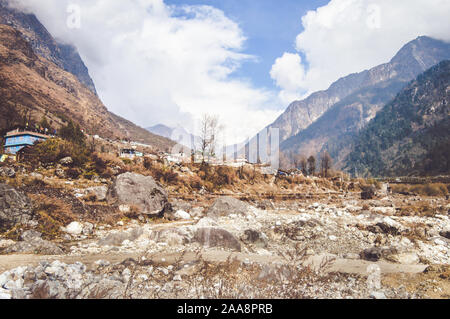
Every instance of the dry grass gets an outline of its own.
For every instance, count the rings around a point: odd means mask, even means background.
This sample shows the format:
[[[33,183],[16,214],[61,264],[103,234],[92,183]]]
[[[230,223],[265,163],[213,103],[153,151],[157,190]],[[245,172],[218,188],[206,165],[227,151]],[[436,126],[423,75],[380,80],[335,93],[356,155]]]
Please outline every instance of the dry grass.
[[[411,193],[424,196],[445,196],[449,194],[449,190],[448,189],[450,185],[446,185],[442,183],[433,183],[435,184],[413,185],[403,184],[391,185],[393,193]]]
[[[437,210],[439,209],[431,207],[428,203],[420,202],[414,205],[410,205],[401,207],[399,211],[398,210],[397,215],[402,216],[414,216],[429,217],[433,217],[440,212]]]
[[[53,239],[60,237],[61,233],[61,228],[76,220],[76,215],[72,211],[71,206],[58,198],[51,198],[45,195],[35,195],[31,194],[30,197],[35,205],[34,210],[39,222],[38,230],[42,233],[44,238]]]

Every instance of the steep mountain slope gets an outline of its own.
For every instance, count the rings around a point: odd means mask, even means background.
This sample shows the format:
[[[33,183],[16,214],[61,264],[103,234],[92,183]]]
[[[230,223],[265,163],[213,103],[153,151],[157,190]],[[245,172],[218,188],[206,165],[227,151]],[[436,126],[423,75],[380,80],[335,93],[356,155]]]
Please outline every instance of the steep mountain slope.
[[[20,31],[24,37],[31,45],[35,53],[54,63],[61,68],[75,75],[80,82],[85,85],[96,94],[95,86],[90,76],[87,68],[83,62],[77,51],[73,46],[65,44],[57,43],[45,28],[33,14],[26,14],[8,6],[7,0],[0,0],[0,24],[6,24]]]
[[[293,103],[283,115],[270,127],[280,127],[282,143],[281,150],[305,155],[316,154],[323,149],[328,149],[331,155],[339,161],[346,155],[348,139],[366,125],[386,103],[393,99],[398,92],[410,81],[427,69],[443,60],[450,58],[450,44],[427,37],[420,37],[404,46],[390,62],[360,73],[351,75],[337,81],[326,91],[315,93],[305,100]]]
[[[136,125],[109,112],[93,91],[79,81],[76,76],[66,71],[56,64],[37,54],[33,47],[39,44],[39,39],[35,37],[33,46],[24,34],[10,26],[0,24],[0,131],[4,131],[13,125],[23,124],[25,115],[31,122],[39,122],[44,115],[52,126],[57,129],[70,119],[79,124],[87,133],[100,135],[107,138],[116,139],[129,139],[145,143],[164,150],[170,148],[174,143],[168,139],[157,136]]]
[[[345,160],[346,164],[345,168],[349,171],[365,175],[378,176],[426,175],[443,174],[450,174],[450,61],[446,60],[433,67],[421,75],[400,92],[393,101],[384,107],[378,114],[358,136],[355,140],[352,151]]]

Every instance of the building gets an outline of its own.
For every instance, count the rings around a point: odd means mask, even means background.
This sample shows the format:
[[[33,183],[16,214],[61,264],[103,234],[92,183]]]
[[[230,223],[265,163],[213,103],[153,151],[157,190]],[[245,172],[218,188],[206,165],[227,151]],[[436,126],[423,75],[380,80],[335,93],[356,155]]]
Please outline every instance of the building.
[[[6,154],[10,154],[14,155],[18,153],[22,149],[27,146],[32,146],[37,142],[47,140],[50,136],[26,130],[21,130],[17,129],[6,134],[5,139],[4,151]]]
[[[142,157],[145,155],[141,152],[139,152],[134,149],[121,149],[119,156],[120,158],[127,159],[131,159],[131,160],[137,157]]]

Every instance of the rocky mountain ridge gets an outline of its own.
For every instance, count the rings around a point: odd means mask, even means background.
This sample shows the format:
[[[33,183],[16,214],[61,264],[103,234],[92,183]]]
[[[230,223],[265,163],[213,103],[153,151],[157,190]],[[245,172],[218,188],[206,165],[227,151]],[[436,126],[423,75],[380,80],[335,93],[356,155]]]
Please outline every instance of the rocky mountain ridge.
[[[332,153],[336,142],[345,141],[334,148],[339,149],[332,156],[339,161],[344,156],[340,152],[347,141],[347,135],[351,136],[367,124],[385,104],[392,100],[399,91],[410,81],[427,69],[443,60],[450,58],[450,44],[427,37],[420,37],[405,45],[390,62],[362,72],[350,75],[335,82],[328,90],[315,93],[306,99],[292,103],[284,114],[270,126],[280,128],[281,150],[305,155],[318,154],[323,149],[328,149]]]
[[[352,150],[344,161],[348,171],[357,170],[359,174],[373,176],[392,176],[442,174],[450,174],[449,160],[450,156],[450,109],[449,105],[450,79],[450,60],[446,60],[433,67],[422,74],[399,93],[394,100],[381,110],[378,114],[354,140]]]

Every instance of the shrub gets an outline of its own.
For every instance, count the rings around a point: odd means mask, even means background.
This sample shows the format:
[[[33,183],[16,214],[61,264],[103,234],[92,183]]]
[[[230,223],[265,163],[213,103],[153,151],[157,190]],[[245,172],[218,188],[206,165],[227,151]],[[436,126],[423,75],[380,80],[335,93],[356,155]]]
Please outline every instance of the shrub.
[[[51,198],[44,195],[29,195],[35,204],[34,211],[39,221],[39,231],[43,234],[44,238],[51,239],[57,238],[61,233],[61,228],[66,226],[75,220],[75,216],[70,205],[57,198]]]
[[[30,162],[35,163],[40,162],[44,164],[53,164],[66,157],[71,157],[73,160],[73,166],[82,166],[89,161],[89,153],[87,149],[82,145],[78,145],[72,142],[59,139],[50,139],[43,142],[36,144],[35,146],[28,149],[26,155]]]
[[[66,175],[68,178],[72,179],[76,179],[81,175],[81,171],[77,168],[71,168],[67,170]]]

